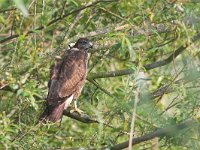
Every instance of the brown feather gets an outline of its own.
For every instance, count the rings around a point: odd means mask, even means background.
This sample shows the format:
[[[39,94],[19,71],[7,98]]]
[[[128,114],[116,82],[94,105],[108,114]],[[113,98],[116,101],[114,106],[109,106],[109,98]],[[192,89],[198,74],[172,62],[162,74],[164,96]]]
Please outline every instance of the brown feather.
[[[48,84],[49,90],[47,98],[47,105],[46,109],[42,115],[41,120],[49,121],[51,122],[55,122],[60,119],[64,110],[65,102],[71,95],[74,95],[74,98],[78,98],[81,92],[81,91],[86,79],[87,61],[87,53],[84,51],[78,49],[71,48],[73,49],[69,50],[62,60],[58,60],[56,64],[55,65],[51,67],[50,76],[50,80]]]
[[[44,122],[44,123],[49,122],[55,122],[61,118],[62,117],[62,113],[63,113],[65,107],[65,103],[64,102],[60,104],[57,106],[53,106],[51,109],[51,106],[47,106],[45,110],[42,115],[41,114],[40,120]]]

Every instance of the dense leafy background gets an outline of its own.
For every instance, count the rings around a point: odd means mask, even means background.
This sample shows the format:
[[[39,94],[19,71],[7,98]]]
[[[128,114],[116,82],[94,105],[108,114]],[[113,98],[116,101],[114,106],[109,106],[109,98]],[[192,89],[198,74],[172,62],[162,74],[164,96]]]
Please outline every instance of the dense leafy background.
[[[129,139],[129,137],[125,132],[129,134],[136,91],[139,81],[139,100],[135,125],[134,137],[138,137],[159,128],[175,124],[190,118],[197,118],[200,113],[199,86],[200,57],[199,52],[200,46],[198,41],[194,42],[190,39],[200,31],[200,2],[192,0],[127,0],[94,2],[90,0],[22,0],[0,0],[0,62],[1,66],[0,85],[0,149],[39,149],[76,148],[80,147],[89,148],[99,148],[106,145],[111,146]],[[49,66],[55,62],[55,57],[61,55],[67,48],[68,44],[76,41],[80,37],[89,37],[95,46],[90,55],[88,69],[88,78],[97,82],[98,88],[91,82],[87,81],[80,98],[80,108],[88,114],[102,123],[96,124],[83,123],[64,116],[61,124],[37,125],[38,119],[44,107],[45,98],[47,94],[47,84],[49,77]],[[176,133],[173,137],[158,138],[136,145],[133,149],[149,149],[153,148],[168,149],[200,149],[199,127],[195,126]],[[145,64],[150,64],[166,58],[174,53],[181,46],[189,46],[180,55],[162,66],[150,70],[145,68]],[[108,72],[128,69],[129,74],[116,77],[95,79],[100,72]],[[167,86],[169,87],[157,97],[151,94]],[[89,8],[79,9],[89,4]],[[102,124],[103,122],[108,123],[111,127]]]

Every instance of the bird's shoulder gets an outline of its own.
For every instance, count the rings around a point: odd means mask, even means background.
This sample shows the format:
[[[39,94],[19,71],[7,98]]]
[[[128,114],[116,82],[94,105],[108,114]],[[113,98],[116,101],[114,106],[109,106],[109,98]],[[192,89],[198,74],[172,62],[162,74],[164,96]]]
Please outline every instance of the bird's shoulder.
[[[66,60],[64,61],[71,59],[69,58],[74,59],[78,59],[87,57],[87,52],[84,51],[80,49],[73,47],[71,49],[67,50],[63,57],[63,61]],[[67,58],[69,59],[66,59]]]

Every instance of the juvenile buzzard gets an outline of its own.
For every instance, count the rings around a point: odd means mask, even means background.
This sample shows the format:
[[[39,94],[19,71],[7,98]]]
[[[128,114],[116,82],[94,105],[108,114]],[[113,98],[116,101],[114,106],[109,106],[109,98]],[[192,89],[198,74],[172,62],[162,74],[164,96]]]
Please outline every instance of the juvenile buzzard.
[[[70,48],[66,53],[63,58],[57,61],[55,65],[51,67],[50,75],[50,79],[48,85],[49,91],[48,89],[48,94],[47,99],[46,108],[40,118],[43,122],[55,122],[61,119],[63,111],[67,108],[73,99],[77,99],[79,96],[85,82],[87,73],[86,74],[87,66],[87,50],[93,46],[87,38],[80,38],[73,47]]]

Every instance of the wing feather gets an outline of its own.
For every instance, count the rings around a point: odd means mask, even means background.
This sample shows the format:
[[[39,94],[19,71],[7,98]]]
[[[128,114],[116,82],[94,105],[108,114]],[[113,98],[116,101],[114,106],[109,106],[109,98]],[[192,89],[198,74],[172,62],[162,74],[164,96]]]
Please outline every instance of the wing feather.
[[[68,96],[72,94],[81,86],[83,86],[86,76],[86,61],[83,57],[79,56],[77,56],[79,57],[70,62],[70,64],[66,63],[66,66],[62,67],[65,68],[61,71],[63,71],[63,76],[61,80],[59,80],[59,85],[60,85],[58,93],[60,97],[64,97]],[[70,69],[67,69],[68,68]]]
[[[47,99],[49,105],[56,105],[63,101],[66,97],[69,97],[82,87],[85,81],[86,77],[86,70],[87,54],[81,51],[70,51],[63,59],[58,61],[55,66],[52,67],[50,73],[50,78],[49,91]]]

